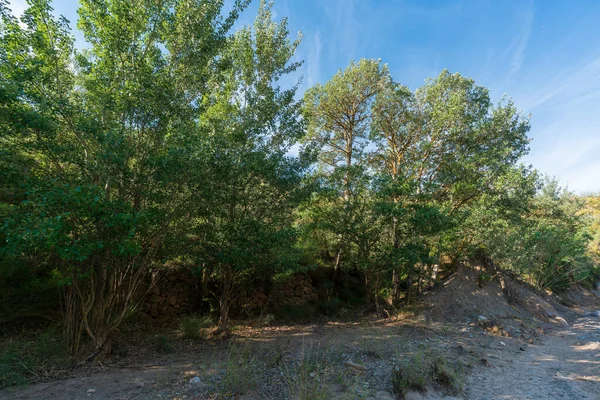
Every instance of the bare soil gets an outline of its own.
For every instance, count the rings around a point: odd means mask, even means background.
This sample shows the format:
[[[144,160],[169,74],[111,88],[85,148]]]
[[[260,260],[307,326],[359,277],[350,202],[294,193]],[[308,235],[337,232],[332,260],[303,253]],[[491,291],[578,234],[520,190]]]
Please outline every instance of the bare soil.
[[[424,296],[423,303],[386,320],[372,317],[303,325],[272,324],[268,326],[249,326],[239,323],[231,340],[189,340],[173,337],[173,354],[157,354],[147,343],[133,335],[129,338],[127,356],[107,359],[104,364],[72,370],[69,378],[0,391],[0,399],[283,399],[288,398],[393,400],[392,374],[414,357],[445,357],[456,373],[456,387],[429,384],[426,391],[406,393],[406,399],[600,399],[600,317],[584,316],[587,311],[599,310],[597,294],[581,289],[567,298],[570,309],[560,304],[553,298],[520,285],[514,286],[510,300],[495,281],[478,284],[476,269],[464,269],[453,276],[444,287]],[[575,304],[585,298],[585,305]],[[482,315],[487,323],[479,322]]]

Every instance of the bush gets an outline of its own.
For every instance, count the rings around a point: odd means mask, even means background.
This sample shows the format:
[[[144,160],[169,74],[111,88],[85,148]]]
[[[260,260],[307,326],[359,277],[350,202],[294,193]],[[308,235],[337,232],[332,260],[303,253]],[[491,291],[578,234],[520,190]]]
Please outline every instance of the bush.
[[[404,365],[399,367],[395,367],[392,374],[392,383],[394,392],[401,398],[403,398],[408,390],[425,391],[428,382],[427,377],[427,373],[428,373],[425,361],[422,355],[418,354],[413,357]]]
[[[213,326],[214,324],[211,318],[207,316],[202,317],[196,316],[185,316],[181,321],[181,331],[184,338],[187,339],[195,340],[204,338],[204,334],[203,329]]]
[[[278,309],[276,313],[279,318],[277,319],[285,320],[298,321],[302,321],[309,320],[315,317],[317,313],[313,306],[309,304],[295,305],[288,304],[282,306]]]

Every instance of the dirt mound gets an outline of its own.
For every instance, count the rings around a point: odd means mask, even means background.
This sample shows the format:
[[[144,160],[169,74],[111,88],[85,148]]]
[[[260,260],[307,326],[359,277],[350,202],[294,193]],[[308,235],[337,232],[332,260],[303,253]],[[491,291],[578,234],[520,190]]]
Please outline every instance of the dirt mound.
[[[426,313],[426,318],[436,322],[448,322],[478,325],[494,334],[519,337],[529,340],[537,332],[543,331],[542,327],[551,324],[567,326],[568,324],[562,314],[558,312],[549,299],[545,299],[526,286],[512,279],[496,273],[490,273],[488,269],[478,266],[463,266],[444,283],[443,287],[425,296],[425,300],[429,309]]]
[[[558,300],[563,304],[579,311],[584,312],[589,309],[600,309],[600,290],[589,290],[577,284],[570,288],[567,292],[561,293],[558,296]]]

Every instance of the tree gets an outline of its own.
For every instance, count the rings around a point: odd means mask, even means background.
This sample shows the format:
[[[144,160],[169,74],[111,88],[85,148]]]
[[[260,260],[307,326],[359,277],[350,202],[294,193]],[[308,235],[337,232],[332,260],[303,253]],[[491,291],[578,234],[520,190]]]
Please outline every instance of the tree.
[[[527,119],[522,117],[510,101],[492,107],[487,89],[475,85],[473,80],[444,71],[435,79],[429,80],[412,95],[407,88],[395,83],[379,94],[375,106],[375,115],[372,133],[376,148],[371,158],[383,184],[381,189],[391,203],[386,209],[390,216],[394,255],[408,262],[407,287],[412,287],[413,277],[413,264],[423,265],[431,252],[421,245],[427,242],[425,237],[459,225],[461,218],[459,211],[493,189],[496,181],[509,172],[522,155],[526,153],[528,140],[526,134],[529,128]],[[394,261],[394,298],[398,298],[398,264]]]
[[[194,223],[192,232],[201,242],[195,255],[219,284],[219,320],[217,332],[227,334],[229,329],[230,307],[248,283],[259,276],[271,277],[276,269],[282,265],[282,258],[294,244],[295,234],[292,224],[294,211],[302,195],[301,179],[305,165],[300,159],[286,155],[290,148],[304,133],[304,125],[299,116],[300,104],[295,98],[297,86],[286,89],[280,87],[278,81],[287,74],[296,70],[300,64],[292,60],[300,38],[290,42],[286,18],[277,23],[272,20],[272,5],[262,0],[253,27],[244,27],[230,39],[229,48],[217,62],[225,67],[209,81],[210,92],[202,100],[207,113],[199,123],[206,149],[196,159],[204,166],[198,170],[210,181],[209,190],[191,189],[201,197],[193,209]]]
[[[75,349],[81,326],[91,339],[96,354],[110,350],[110,336],[123,320],[148,269],[167,254],[163,244],[168,233],[182,223],[192,201],[186,180],[195,162],[190,150],[200,148],[197,121],[203,119],[207,83],[215,72],[210,67],[228,46],[228,31],[247,2],[237,1],[228,17],[222,18],[222,3],[190,0],[157,2],[153,1],[82,0],[79,25],[91,47],[89,51],[75,53],[66,19],[54,19],[48,1],[32,1],[22,20],[23,28],[2,3],[2,107],[10,113],[3,116],[0,126],[10,138],[9,151],[17,149],[34,161],[28,181],[26,200],[8,220],[4,227],[7,237],[6,252],[23,257],[27,254],[45,254],[69,282],[67,315]]]
[[[360,189],[355,186],[360,181],[364,181],[361,177],[366,171],[366,161],[364,150],[367,143],[372,116],[372,106],[376,96],[385,86],[389,78],[387,66],[381,64],[380,60],[370,60],[362,59],[358,62],[352,61],[344,71],[340,71],[324,85],[317,85],[305,93],[304,115],[308,122],[307,142],[318,149],[320,168],[327,181],[327,185],[333,189],[328,223],[334,226],[334,231],[338,238],[334,267],[337,271],[341,265],[343,252],[348,243],[348,222],[352,217],[352,202],[356,192]]]

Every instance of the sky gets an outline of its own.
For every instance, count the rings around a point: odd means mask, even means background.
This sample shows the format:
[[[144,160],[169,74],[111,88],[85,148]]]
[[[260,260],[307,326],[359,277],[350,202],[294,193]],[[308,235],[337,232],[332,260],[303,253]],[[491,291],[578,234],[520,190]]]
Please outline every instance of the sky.
[[[600,192],[600,28],[600,0],[290,0],[274,0],[275,19],[287,17],[292,37],[301,31],[303,38],[296,57],[304,62],[296,77],[301,79],[300,92],[317,83],[324,83],[353,59],[378,58],[388,65],[394,79],[416,90],[428,78],[435,77],[445,68],[474,79],[477,84],[489,88],[493,101],[499,101],[503,95],[509,96],[524,114],[531,114],[530,153],[523,161],[546,174],[557,177],[562,184],[579,193]],[[75,29],[77,0],[57,0],[52,3],[56,12],[65,15]],[[253,4],[241,16],[238,26],[252,24],[259,0],[253,0]],[[25,6],[25,0],[9,0],[15,13],[21,13]],[[77,46],[85,46],[83,35],[75,30]]]

